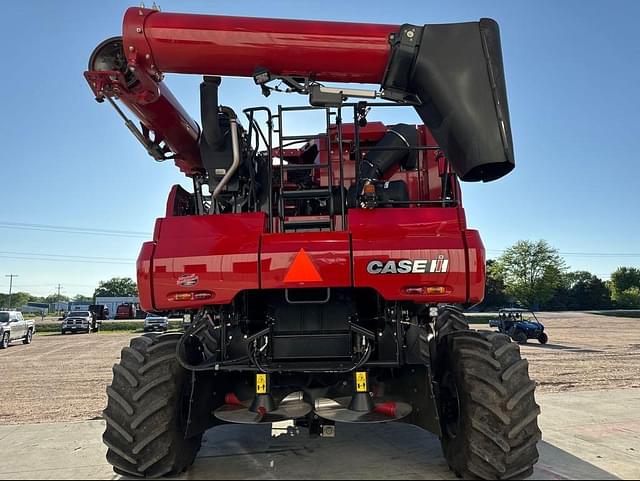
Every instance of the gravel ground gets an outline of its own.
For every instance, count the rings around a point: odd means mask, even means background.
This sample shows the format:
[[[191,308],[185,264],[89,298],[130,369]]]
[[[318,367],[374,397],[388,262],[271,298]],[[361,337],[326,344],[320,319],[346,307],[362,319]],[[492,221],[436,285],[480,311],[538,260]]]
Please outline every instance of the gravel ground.
[[[57,335],[36,336],[32,345],[26,346],[19,343],[0,353],[0,367],[2,386],[0,390],[0,423],[9,424],[77,421],[98,418],[106,402],[105,388],[111,381],[111,367],[119,358],[121,348],[127,345],[134,334],[101,333],[101,334],[63,336]],[[540,346],[535,340],[523,348],[523,355],[529,359],[531,376],[539,383],[538,392],[588,391],[621,388],[640,388],[640,320],[578,313],[542,314],[539,319],[545,323],[551,342],[546,346]]]

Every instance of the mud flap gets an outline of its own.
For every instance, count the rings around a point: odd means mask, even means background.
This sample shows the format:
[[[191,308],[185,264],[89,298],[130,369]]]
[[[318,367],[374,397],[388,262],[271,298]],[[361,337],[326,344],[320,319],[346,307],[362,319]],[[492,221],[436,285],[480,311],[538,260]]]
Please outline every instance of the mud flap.
[[[401,421],[423,428],[440,437],[442,433],[439,417],[438,405],[435,393],[436,387],[433,380],[432,359],[435,354],[435,338],[427,329],[413,325],[406,331],[404,354],[406,364],[400,371],[398,377],[387,384],[387,393],[395,396],[410,404],[413,408],[411,415]]]
[[[217,419],[212,412],[224,404],[225,400],[227,380],[225,374],[215,373],[198,373],[192,372],[192,388],[190,397],[185,407],[189,410],[186,427],[185,434],[186,439],[202,434],[209,429],[226,423]]]
[[[413,411],[408,417],[404,418],[401,422],[418,426],[440,437],[442,433],[441,430],[437,404],[434,392],[431,367],[430,365],[416,365],[403,367],[398,378],[392,381],[387,384],[387,393],[408,403],[413,407]]]

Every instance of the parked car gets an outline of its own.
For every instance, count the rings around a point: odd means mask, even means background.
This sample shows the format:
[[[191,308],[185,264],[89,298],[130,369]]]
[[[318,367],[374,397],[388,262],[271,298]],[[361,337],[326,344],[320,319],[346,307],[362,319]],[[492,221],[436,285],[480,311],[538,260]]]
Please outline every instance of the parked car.
[[[94,315],[89,311],[74,311],[69,314],[62,323],[61,330],[62,334],[83,332],[84,333],[91,333],[94,329],[97,330],[97,324]]]
[[[96,304],[97,305],[90,305],[88,310],[93,313],[98,321],[107,320],[109,317],[110,312],[108,306],[104,305],[100,305]]]
[[[0,349],[5,349],[13,342],[21,341],[26,345],[31,344],[36,329],[34,321],[24,319],[22,313],[17,311],[0,311]]]
[[[144,326],[144,332],[159,331],[166,332],[169,328],[169,321],[167,317],[158,315],[149,314],[145,319]]]
[[[136,319],[137,312],[136,305],[129,303],[125,303],[118,306],[116,312],[115,316],[115,320],[125,320]]]
[[[532,311],[525,309],[509,308],[499,310],[498,319],[490,320],[490,327],[497,328],[499,332],[510,336],[513,340],[522,345],[526,344],[529,339],[536,339],[543,345],[547,344],[549,340],[548,336],[545,332],[545,326],[540,322]]]

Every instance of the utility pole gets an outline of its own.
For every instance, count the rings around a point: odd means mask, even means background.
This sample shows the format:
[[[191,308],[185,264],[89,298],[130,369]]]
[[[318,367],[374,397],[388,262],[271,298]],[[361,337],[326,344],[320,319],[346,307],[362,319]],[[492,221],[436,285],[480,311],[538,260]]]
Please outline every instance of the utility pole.
[[[60,283],[57,285],[57,289],[56,306],[56,312],[59,312],[60,297],[61,293],[61,289],[62,287]]]
[[[8,308],[11,309],[12,297],[12,290],[13,278],[16,278],[20,276],[13,274],[8,274],[10,275],[5,275],[5,277],[10,278],[9,298],[8,303]]]

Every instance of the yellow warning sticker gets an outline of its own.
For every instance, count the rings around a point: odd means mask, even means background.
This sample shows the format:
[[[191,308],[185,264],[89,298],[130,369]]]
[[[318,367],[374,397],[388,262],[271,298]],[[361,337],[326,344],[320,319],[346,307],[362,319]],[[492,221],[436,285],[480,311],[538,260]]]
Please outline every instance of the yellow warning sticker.
[[[256,377],[256,393],[259,394],[267,394],[267,375],[265,374],[257,374]]]
[[[357,372],[356,375],[356,391],[359,393],[364,393],[368,392],[367,373],[365,372]]]

